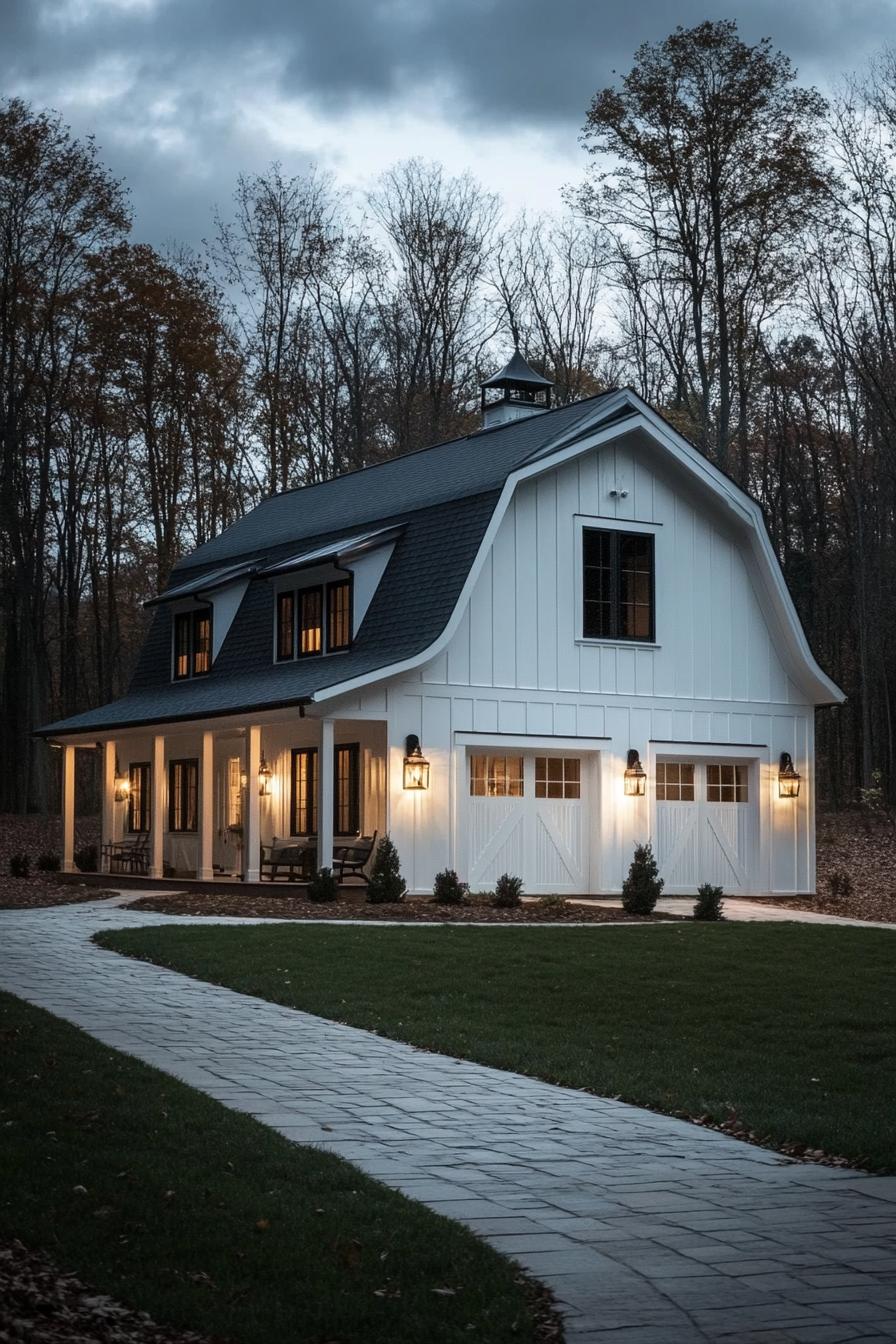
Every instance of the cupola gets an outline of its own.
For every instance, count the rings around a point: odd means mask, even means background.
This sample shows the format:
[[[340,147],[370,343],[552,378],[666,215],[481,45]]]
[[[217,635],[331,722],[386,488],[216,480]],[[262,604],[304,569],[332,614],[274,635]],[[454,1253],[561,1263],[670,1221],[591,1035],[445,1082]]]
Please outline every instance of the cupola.
[[[550,409],[553,383],[532,369],[516,347],[511,358],[504,368],[481,385],[481,407],[483,427],[488,428],[519,419]]]

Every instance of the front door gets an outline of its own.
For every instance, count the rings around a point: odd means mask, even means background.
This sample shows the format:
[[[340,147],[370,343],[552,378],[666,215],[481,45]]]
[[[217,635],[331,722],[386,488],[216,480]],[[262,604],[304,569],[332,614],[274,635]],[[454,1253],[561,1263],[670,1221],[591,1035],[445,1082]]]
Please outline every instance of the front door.
[[[749,893],[755,887],[758,864],[758,810],[755,763],[748,761],[702,761],[682,759],[658,759],[655,774],[656,810],[656,855],[667,894],[693,894],[705,882],[721,886],[730,893]]]
[[[557,752],[507,752],[469,751],[467,761],[469,883],[472,889],[492,889],[498,877],[505,873],[521,877],[526,891],[532,894],[580,894],[589,892],[588,781],[591,757]]]

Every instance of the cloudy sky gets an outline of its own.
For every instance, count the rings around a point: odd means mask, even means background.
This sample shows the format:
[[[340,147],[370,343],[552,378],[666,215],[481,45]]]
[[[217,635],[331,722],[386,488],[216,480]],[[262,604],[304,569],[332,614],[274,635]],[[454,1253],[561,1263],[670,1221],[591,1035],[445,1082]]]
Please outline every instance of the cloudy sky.
[[[556,208],[562,185],[579,179],[585,158],[577,138],[591,94],[629,66],[635,46],[706,18],[734,17],[747,41],[767,35],[796,61],[802,77],[828,91],[843,72],[860,67],[881,45],[896,38],[896,0],[743,0],[706,9],[707,0],[505,0],[0,0],[0,95],[17,94],[60,111],[78,134],[95,133],[106,163],[131,186],[136,237],[159,244],[177,240],[196,246],[211,230],[212,207],[227,204],[237,172],[261,171],[276,157],[293,173],[315,162],[360,192],[389,164],[413,154],[440,160],[456,173],[467,168],[506,200],[508,208]]]

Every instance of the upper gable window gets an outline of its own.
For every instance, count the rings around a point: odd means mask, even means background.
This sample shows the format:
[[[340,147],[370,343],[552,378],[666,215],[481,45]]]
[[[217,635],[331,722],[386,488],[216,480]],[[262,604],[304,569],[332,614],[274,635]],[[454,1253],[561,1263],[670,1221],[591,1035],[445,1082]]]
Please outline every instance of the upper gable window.
[[[212,631],[212,609],[208,607],[175,614],[173,636],[173,679],[183,679],[207,674],[211,667]]]
[[[289,660],[322,654],[325,648],[328,653],[350,648],[352,637],[352,579],[341,579],[325,586],[317,585],[299,590],[278,593],[276,600],[276,661]]]
[[[650,534],[584,528],[583,533],[583,638],[653,641],[655,625],[654,602],[654,537]]]

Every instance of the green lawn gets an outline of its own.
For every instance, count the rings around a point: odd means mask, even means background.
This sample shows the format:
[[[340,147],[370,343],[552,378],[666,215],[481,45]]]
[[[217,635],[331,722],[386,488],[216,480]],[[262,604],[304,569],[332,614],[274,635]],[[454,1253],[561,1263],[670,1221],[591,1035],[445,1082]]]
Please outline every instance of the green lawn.
[[[482,928],[330,928],[318,926],[162,927],[101,934],[101,944],[235,989],[429,1048],[679,1114],[738,1120],[772,1144],[801,1143],[882,1171],[896,1169],[896,935],[881,930],[801,925],[729,924],[602,929]]]
[[[532,1342],[534,1332],[516,1269],[465,1229],[380,1185],[335,1157],[292,1144],[266,1128],[11,996],[0,994],[0,1237],[17,1237],[30,1247],[47,1249],[59,1266],[133,1307],[149,1311],[160,1323],[198,1330],[241,1344],[418,1344],[422,1341]]]

